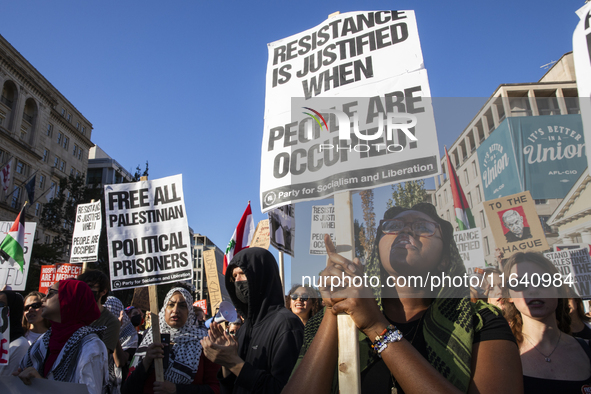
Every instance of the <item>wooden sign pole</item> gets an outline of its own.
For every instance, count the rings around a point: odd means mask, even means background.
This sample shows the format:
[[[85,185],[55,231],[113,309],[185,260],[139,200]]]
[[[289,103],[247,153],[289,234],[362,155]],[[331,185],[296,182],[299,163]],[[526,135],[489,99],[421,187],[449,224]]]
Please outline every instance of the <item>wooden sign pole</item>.
[[[284,272],[284,253],[281,251],[279,251],[279,268],[280,276],[282,287],[282,294],[285,295],[285,291]]]
[[[158,299],[157,288],[156,284],[148,287],[149,289],[150,311],[151,323],[151,327],[153,339],[153,343],[161,343],[159,320]],[[155,377],[157,382],[163,382],[164,380],[163,359],[159,358],[153,359],[155,370]],[[149,177],[145,176],[140,177],[140,181],[147,181]]]
[[[350,316],[346,314],[340,314],[337,316],[338,330],[338,367],[339,389],[341,394],[352,394],[361,392],[360,379],[360,364],[358,340],[358,330]],[[354,260],[353,211],[351,193],[348,191],[335,194],[334,198],[335,204],[335,234],[338,244],[336,248],[338,253],[349,260]]]

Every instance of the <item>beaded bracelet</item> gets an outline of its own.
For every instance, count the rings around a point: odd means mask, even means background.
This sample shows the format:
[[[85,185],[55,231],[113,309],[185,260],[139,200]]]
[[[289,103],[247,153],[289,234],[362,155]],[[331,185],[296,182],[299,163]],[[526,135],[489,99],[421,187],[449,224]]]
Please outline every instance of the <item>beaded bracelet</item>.
[[[381,352],[386,349],[389,343],[396,342],[400,341],[403,337],[402,333],[393,325],[389,325],[380,335],[376,336],[375,340],[371,346],[376,354],[381,358]]]

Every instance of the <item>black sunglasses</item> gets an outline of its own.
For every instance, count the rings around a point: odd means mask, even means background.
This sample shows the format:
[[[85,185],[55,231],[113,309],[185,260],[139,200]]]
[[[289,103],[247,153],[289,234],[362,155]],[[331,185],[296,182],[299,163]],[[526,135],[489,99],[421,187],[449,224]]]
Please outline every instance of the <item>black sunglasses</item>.
[[[41,307],[42,305],[42,301],[40,301],[27,305],[24,306],[24,311],[27,312],[30,308],[37,309]]]
[[[386,219],[380,221],[380,226],[383,233],[388,234],[398,234],[404,230],[408,225],[415,235],[423,237],[430,237],[434,235],[436,231],[441,226],[437,223],[423,220],[419,221],[411,222],[405,222],[401,220],[397,219]]]
[[[294,301],[295,301],[299,298],[302,302],[308,301],[308,300],[310,297],[309,296],[304,294],[304,295],[293,294],[289,297]]]

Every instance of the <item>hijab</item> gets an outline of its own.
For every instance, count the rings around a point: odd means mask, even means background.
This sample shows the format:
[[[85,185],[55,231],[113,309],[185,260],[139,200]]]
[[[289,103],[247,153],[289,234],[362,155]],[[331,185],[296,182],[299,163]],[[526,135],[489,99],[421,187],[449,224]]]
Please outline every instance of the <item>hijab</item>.
[[[137,348],[137,333],[128,316],[127,313],[123,313],[123,320],[121,323],[120,335],[119,339],[124,350],[130,347]],[[112,296],[108,296],[104,306],[106,308],[116,317],[119,318],[121,316],[121,312],[124,311],[124,307],[121,301],[117,298]]]
[[[52,322],[48,347],[48,353],[44,368],[44,377],[50,372],[53,365],[65,344],[73,335],[76,331],[85,326],[89,326],[94,321],[100,317],[100,312],[90,287],[84,282],[73,279],[67,279],[59,282],[58,292],[61,322]]]
[[[24,302],[23,297],[18,293],[10,290],[7,290],[0,292],[6,295],[7,299],[7,303],[10,320],[10,342],[12,342],[20,337],[24,335],[24,330],[21,323],[23,319],[24,309]]]
[[[207,330],[203,327],[194,325],[195,316],[192,308],[193,298],[185,288],[177,287],[170,290],[166,295],[163,306],[159,313],[159,320],[160,332],[170,334],[172,347],[171,350],[171,358],[164,375],[165,380],[169,381],[176,384],[191,384],[194,380],[195,376],[197,372],[202,351],[201,339],[207,336]],[[183,326],[179,328],[170,327],[166,322],[165,317],[166,308],[170,299],[176,293],[180,293],[184,298],[187,304],[188,314],[187,320]],[[145,335],[132,363],[132,367],[137,367],[141,362],[145,356],[148,347],[154,342],[152,332],[152,330],[148,330]]]

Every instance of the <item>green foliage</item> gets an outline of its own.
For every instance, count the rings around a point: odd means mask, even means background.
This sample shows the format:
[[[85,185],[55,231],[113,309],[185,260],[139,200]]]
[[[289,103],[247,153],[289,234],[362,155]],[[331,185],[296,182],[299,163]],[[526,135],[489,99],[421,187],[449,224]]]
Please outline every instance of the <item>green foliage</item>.
[[[138,182],[142,176],[148,177],[149,172],[149,168],[148,161],[146,161],[145,168],[143,172],[142,172],[140,167],[139,164],[136,168],[136,170],[133,176],[132,182]]]
[[[365,253],[365,250],[361,242],[361,237],[365,238],[365,231],[363,223],[360,223],[356,218],[354,221],[354,235],[355,249],[355,253],[356,257],[360,258],[360,259],[364,257]]]
[[[372,250],[372,247],[374,243],[376,234],[376,228],[374,206],[373,202],[374,198],[373,190],[365,190],[360,192],[362,203],[364,223],[365,225],[364,231],[359,232],[359,240],[364,250],[368,252]]]
[[[390,208],[394,206],[409,207],[422,202],[428,202],[427,193],[424,187],[424,180],[417,180],[415,181],[408,181],[403,183],[392,185],[392,198],[388,200],[387,207]]]

